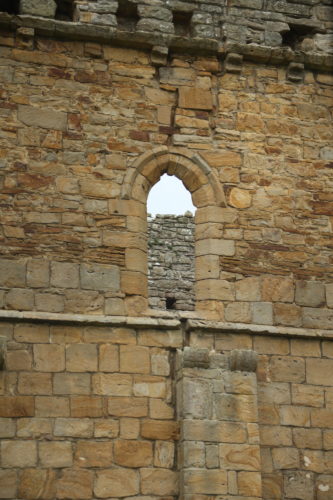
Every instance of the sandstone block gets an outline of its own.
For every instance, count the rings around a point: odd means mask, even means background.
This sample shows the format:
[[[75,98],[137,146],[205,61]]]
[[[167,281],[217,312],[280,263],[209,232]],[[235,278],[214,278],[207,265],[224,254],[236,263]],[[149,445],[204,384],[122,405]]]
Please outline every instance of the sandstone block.
[[[306,384],[292,384],[292,403],[299,405],[304,405],[314,407],[320,407],[324,406],[324,388],[313,385]]]
[[[226,321],[241,323],[250,323],[252,314],[251,309],[249,303],[243,302],[235,302],[227,305],[225,312],[225,317]]]
[[[196,256],[210,255],[227,256],[233,256],[235,253],[235,243],[233,240],[217,239],[210,239],[206,238],[206,239],[198,241],[195,248]]]
[[[32,310],[34,306],[34,296],[33,291],[25,289],[13,288],[6,294],[6,304],[7,308],[18,310]]]
[[[44,470],[36,468],[31,469],[25,469],[21,472],[19,485],[18,496],[20,498],[25,498],[28,500],[42,499],[51,500],[56,496],[56,472],[51,470]]]
[[[125,305],[123,300],[119,298],[109,298],[105,300],[105,314],[107,315],[111,315],[122,316],[126,314],[125,309]]]
[[[0,438],[7,438],[15,436],[15,433],[16,427],[13,419],[5,418],[0,418]]]
[[[255,277],[246,278],[238,281],[237,280],[235,285],[236,295],[236,301],[257,301],[261,300],[260,283],[260,279]]]
[[[290,278],[286,278],[271,276],[264,276],[262,282],[262,297],[264,301],[271,302],[293,302],[294,298],[294,287],[293,282]]]
[[[45,260],[41,259],[33,259],[28,262],[27,267],[27,283],[29,286],[34,288],[47,287],[49,284],[50,275],[49,270],[49,262]]]
[[[333,428],[333,410],[331,409],[321,408],[323,409],[315,409],[311,410],[311,422],[314,427],[320,427]]]
[[[50,18],[54,18],[57,6],[56,2],[53,0],[46,0],[42,1],[38,0],[20,0],[20,14],[45,17]]]
[[[220,463],[222,469],[231,470],[260,471],[260,451],[258,445],[236,444],[223,444],[219,446]]]
[[[296,291],[295,300],[298,305],[306,306],[311,307],[319,307],[325,305],[325,288],[324,284],[320,282],[310,281],[305,281],[301,280],[296,282]]]
[[[238,490],[240,495],[257,497],[261,497],[262,493],[261,480],[261,474],[257,472],[245,472],[240,471],[237,476]]]
[[[148,347],[127,345],[122,345],[124,346],[120,346],[120,372],[137,373],[150,373],[150,355]]]
[[[20,418],[17,422],[17,436],[24,438],[32,438],[36,439],[46,435],[50,435],[52,432],[52,423],[51,419],[47,418]]]
[[[325,285],[326,291],[326,301],[327,305],[329,308],[333,308],[333,283],[331,283]]]
[[[7,351],[6,358],[6,368],[8,371],[13,370],[31,370],[32,358],[31,353],[27,350],[16,350],[14,351]]]
[[[97,349],[96,345],[92,344],[72,344],[66,347],[66,369],[71,372],[78,372],[97,371]]]
[[[35,399],[35,403],[36,411],[35,413],[37,417],[64,417],[69,416],[69,403],[68,398],[62,397],[37,396]]]
[[[18,396],[14,397],[10,396],[1,396],[0,401],[0,417],[23,417],[34,416],[35,412],[34,398],[31,396]]]
[[[40,344],[35,344],[33,347],[35,369],[39,371],[48,372],[59,372],[65,370],[65,355],[64,346],[60,345]]]
[[[63,262],[51,262],[51,286],[55,287],[64,288],[79,288],[79,266],[78,264]]]
[[[113,438],[118,437],[119,433],[119,420],[113,420],[109,418],[107,419],[98,419],[95,421],[94,436],[94,437],[99,438]]]
[[[61,476],[57,482],[57,497],[62,500],[63,499],[68,499],[69,497],[72,499],[88,500],[92,498],[93,480],[94,475],[92,471],[84,470],[64,469]]]
[[[155,441],[154,464],[155,467],[167,468],[172,469],[174,464],[175,452],[175,447],[174,443],[166,441]]]
[[[182,408],[180,410],[185,418],[195,418],[202,419],[211,417],[212,396],[211,395],[212,390],[210,382],[205,380],[185,378],[183,382]]]
[[[254,302],[252,305],[252,318],[254,323],[257,324],[268,325],[272,325],[273,323],[273,307],[271,303],[267,302]]]
[[[266,446],[292,446],[293,442],[292,441],[292,432],[289,428],[277,425],[261,425],[260,428],[260,444]]]
[[[46,395],[52,393],[52,385],[51,374],[47,373],[34,373],[28,372],[26,373],[20,373],[18,381],[18,393],[23,394],[31,395],[42,394]]]
[[[125,439],[132,439],[130,440],[138,439],[140,434],[140,420],[136,418],[126,418],[124,417],[120,419],[120,432],[119,434],[120,438]]]
[[[224,373],[223,380],[225,392],[229,393],[238,394],[244,394],[253,395],[257,393],[257,382],[255,373],[243,372],[230,372],[228,371]]]
[[[322,449],[323,444],[322,439],[322,433],[320,429],[297,428],[292,429],[293,439],[295,446],[300,449]]]
[[[184,440],[203,441],[221,443],[244,443],[247,437],[246,431],[242,423],[234,422],[223,422],[216,420],[206,420],[200,421],[187,419],[183,421],[182,432],[182,436]]]
[[[290,349],[289,346],[289,340],[278,337],[254,336],[254,350],[260,354],[279,354],[284,355],[289,354]]]
[[[298,450],[292,447],[284,447],[282,448],[276,448],[272,449],[272,454],[273,464],[275,469],[297,469],[300,467],[299,452]]]
[[[26,265],[21,262],[12,260],[0,259],[0,286],[11,288],[12,287],[24,287],[25,285]]]
[[[133,392],[134,396],[140,397],[161,398],[165,398],[167,389],[166,383],[166,379],[162,377],[145,375],[134,375]]]
[[[120,440],[117,440],[114,445],[114,460],[118,465],[126,467],[141,467],[148,466],[152,464],[153,456],[153,452],[152,443],[148,441]]]
[[[103,312],[104,299],[97,291],[69,290],[68,289],[64,291],[65,297],[65,312],[78,313],[88,314],[91,313],[95,314]]]
[[[41,108],[32,106],[24,105],[18,105],[18,119],[23,123],[28,126],[34,126],[49,129],[59,130],[66,131],[67,127],[67,113],[56,111],[52,109],[48,108]],[[29,4],[28,0],[26,0]],[[39,4],[42,2],[38,2]]]
[[[109,397],[108,400],[108,413],[113,416],[120,417],[143,417],[148,415],[148,404],[146,398],[132,397]]]
[[[291,354],[298,356],[317,357],[321,357],[321,353],[320,342],[315,340],[291,339]]]
[[[121,291],[126,294],[131,295],[140,295],[147,298],[147,290],[146,279],[145,281],[144,276],[141,272],[127,271],[122,271],[121,276]]]
[[[119,269],[115,266],[110,265],[92,264],[81,264],[80,269],[80,274],[81,284],[82,288],[86,289],[90,289],[99,291],[103,290],[110,291],[119,291],[120,281]]]
[[[313,475],[307,471],[292,471],[286,473],[285,477],[284,490],[286,497],[291,498],[295,498],[299,497],[305,500],[312,500],[314,497],[314,480]]]
[[[150,398],[149,401],[149,414],[152,419],[164,419],[169,420],[174,418],[174,410],[173,406],[169,406],[166,402],[160,399]]]
[[[37,311],[58,312],[64,312],[64,298],[60,295],[48,293],[37,293],[35,297],[36,307]]]
[[[75,456],[75,463],[80,467],[110,467],[112,464],[113,456],[113,452],[112,443],[107,441],[100,441],[96,442],[92,441],[79,441],[77,444]]]
[[[201,470],[192,469],[184,471],[184,489],[185,493],[194,495],[201,494],[209,494],[216,495],[223,494],[227,493],[227,474],[225,471],[217,470],[209,470],[203,471]]]
[[[138,344],[147,346],[168,347],[172,347],[176,348],[178,347],[182,347],[182,338],[180,330],[171,331],[173,330],[166,330],[160,331],[151,329],[153,330],[140,330],[138,336]]]
[[[274,323],[278,325],[290,326],[297,327],[302,326],[302,311],[300,307],[294,304],[278,303],[273,304]]]
[[[0,499],[13,498],[16,496],[17,488],[17,473],[15,470],[1,469],[0,472]]]
[[[244,209],[250,207],[252,202],[252,198],[251,193],[247,190],[237,188],[233,188],[230,190],[229,197],[229,201],[230,205],[236,208],[240,209]]]
[[[211,299],[223,301],[225,300],[232,301],[234,300],[234,292],[233,287],[231,283],[225,280],[220,280],[209,279],[203,280],[197,282],[195,287],[197,300],[207,300]]]
[[[303,406],[290,406],[286,405],[280,408],[281,425],[285,425],[291,426],[310,427],[310,409]]]
[[[304,307],[302,311],[303,315],[303,326],[306,328],[315,328],[330,329],[332,325],[333,315],[331,309],[317,308]]]
[[[333,360],[329,359],[306,359],[306,379],[309,384],[320,385],[327,385],[328,381],[327,380],[327,374],[332,373],[333,365]]]
[[[168,351],[161,350],[157,349],[152,349],[151,352],[151,370],[153,375],[167,376],[170,375],[170,369],[169,356]]]
[[[94,493],[98,498],[121,497],[137,495],[139,492],[139,479],[138,472],[130,469],[117,468],[101,471],[97,471],[94,489]]]
[[[104,415],[103,404],[103,400],[101,397],[87,396],[74,396],[70,398],[70,408],[71,416],[80,418],[85,417],[101,417]]]
[[[1,446],[1,459],[2,467],[28,467],[35,466],[37,462],[37,447],[35,441],[23,441],[17,440],[15,441],[2,441]]]
[[[210,91],[194,87],[181,86],[179,89],[179,106],[182,108],[194,109],[209,110],[213,108],[212,96]]]
[[[146,419],[141,424],[141,437],[148,439],[169,440],[173,440],[177,439],[179,431],[177,422],[173,421],[161,420],[150,420]]]
[[[218,394],[215,395],[215,407],[216,417],[220,420],[229,420],[245,422],[256,422],[258,418],[257,411],[257,404],[256,397],[249,395]]]
[[[77,437],[88,438],[92,436],[93,430],[93,421],[88,418],[76,419],[78,418],[59,418],[55,420],[54,434],[55,436],[72,437]]]
[[[53,468],[57,468],[70,467],[73,462],[72,443],[68,441],[55,441],[51,442],[39,442],[39,458],[41,466],[46,467]]]
[[[87,395],[90,394],[90,386],[91,378],[89,374],[85,373],[84,374],[68,373],[58,373],[54,375],[53,384],[53,390],[54,394],[60,395],[69,394],[83,394]]]
[[[120,396],[132,396],[132,376],[125,374],[114,374],[98,373],[93,375],[92,379],[93,393],[101,395]]]
[[[117,372],[119,369],[119,350],[118,346],[109,344],[101,344],[99,347],[99,370],[105,372]]]
[[[201,468],[205,466],[205,443],[201,442],[190,441],[186,441],[181,444],[180,452],[182,465],[183,469],[192,467],[195,468]]]
[[[305,364],[304,359],[297,357],[286,357],[272,356],[270,363],[271,380],[275,382],[304,382],[305,378]]]
[[[168,495],[170,496],[178,494],[178,473],[167,469],[146,469],[144,468],[140,470],[141,480],[141,485],[142,493],[146,495],[157,495],[159,496]]]

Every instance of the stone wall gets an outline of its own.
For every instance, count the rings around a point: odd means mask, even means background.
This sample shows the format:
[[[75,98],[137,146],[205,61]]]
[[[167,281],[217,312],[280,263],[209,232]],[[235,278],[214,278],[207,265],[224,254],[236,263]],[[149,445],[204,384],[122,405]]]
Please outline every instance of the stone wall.
[[[194,310],[194,290],[194,221],[193,216],[186,214],[182,216],[158,215],[154,218],[148,218],[148,283],[149,305],[154,309]]]

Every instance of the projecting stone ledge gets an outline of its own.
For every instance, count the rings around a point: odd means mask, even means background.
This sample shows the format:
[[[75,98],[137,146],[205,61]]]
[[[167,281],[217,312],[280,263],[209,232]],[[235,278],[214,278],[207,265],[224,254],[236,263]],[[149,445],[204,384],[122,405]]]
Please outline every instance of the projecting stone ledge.
[[[231,371],[255,372],[257,367],[257,363],[258,357],[256,352],[252,350],[240,350],[236,349],[231,351],[229,361]]]

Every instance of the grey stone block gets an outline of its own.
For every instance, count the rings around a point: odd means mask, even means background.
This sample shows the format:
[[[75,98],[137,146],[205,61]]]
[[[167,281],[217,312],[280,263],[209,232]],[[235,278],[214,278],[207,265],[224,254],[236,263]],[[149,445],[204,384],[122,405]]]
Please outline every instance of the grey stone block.
[[[25,263],[22,263],[17,261],[4,259],[0,259],[0,286],[11,288],[9,287],[18,287],[25,286],[26,274],[26,267]]]
[[[34,259],[29,261],[27,265],[27,285],[34,288],[48,287],[50,278],[49,266],[49,262],[47,260],[39,259]]]
[[[32,106],[24,105],[19,105],[18,110],[18,120],[19,120],[26,125],[39,127],[48,129],[52,129],[66,131],[67,125],[67,114],[63,112],[57,111],[47,108],[41,108]]]
[[[319,307],[325,304],[325,288],[323,283],[314,281],[307,281],[301,280],[296,282],[296,287],[295,302],[299,305],[307,306],[312,307]]]
[[[57,6],[56,2],[53,0],[20,0],[20,14],[32,15],[42,17],[54,18]]]
[[[30,290],[13,288],[7,293],[6,298],[6,304],[7,308],[18,310],[32,310],[34,307],[34,293]]]
[[[230,367],[231,371],[243,371],[252,372],[256,371],[257,365],[257,361],[258,357],[256,352],[252,350],[240,350],[236,349],[230,352]]]
[[[272,325],[273,323],[273,307],[271,303],[267,302],[256,302],[252,304],[252,317],[253,323],[257,324],[266,325]]]
[[[51,286],[55,287],[64,288],[79,288],[79,264],[62,262],[51,262]]]
[[[80,268],[80,272],[81,286],[83,289],[100,290],[114,291],[118,291],[120,286],[120,275],[118,267],[96,264],[82,264]]]

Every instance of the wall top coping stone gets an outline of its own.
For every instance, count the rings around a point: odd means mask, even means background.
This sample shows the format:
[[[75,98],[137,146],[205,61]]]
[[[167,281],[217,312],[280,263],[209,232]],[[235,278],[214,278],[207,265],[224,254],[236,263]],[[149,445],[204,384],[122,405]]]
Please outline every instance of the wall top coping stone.
[[[66,323],[107,326],[125,326],[149,328],[170,329],[178,330],[184,325],[186,331],[199,331],[203,333],[223,333],[238,334],[245,333],[259,335],[264,335],[286,337],[292,337],[333,340],[333,330],[311,329],[287,327],[278,327],[266,325],[261,325],[237,323],[232,323],[192,319],[187,318],[179,314],[180,317],[172,319],[167,318],[141,317],[109,316],[101,315],[101,316],[77,314],[65,314],[9,310],[0,310],[0,322],[9,320],[37,322],[62,323]]]
[[[0,27],[12,30],[24,27],[33,29],[35,35],[46,36],[53,38],[105,43],[116,46],[139,49],[152,49],[157,46],[164,46],[176,52],[192,53],[199,55],[215,56],[223,59],[230,53],[241,54],[245,60],[265,64],[287,64],[291,62],[302,63],[305,67],[310,69],[331,72],[333,65],[333,55],[328,54],[308,53],[293,50],[289,47],[273,47],[258,45],[253,43],[243,44],[230,41],[223,43],[211,38],[187,38],[170,34],[140,31],[133,32],[117,31],[114,27],[82,23],[68,22],[45,18],[26,15],[10,15],[6,13],[0,12]]]

